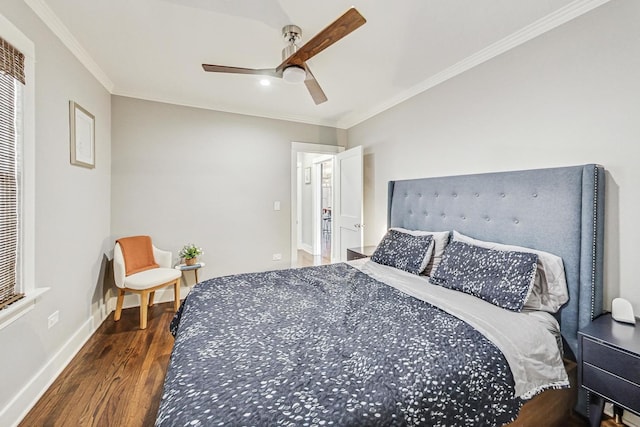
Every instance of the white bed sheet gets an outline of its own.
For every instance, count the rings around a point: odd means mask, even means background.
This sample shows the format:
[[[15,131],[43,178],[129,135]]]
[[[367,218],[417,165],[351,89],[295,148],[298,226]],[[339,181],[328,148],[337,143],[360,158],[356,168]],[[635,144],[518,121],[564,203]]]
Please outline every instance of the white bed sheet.
[[[427,277],[414,275],[394,268],[381,265],[367,259],[359,259],[348,263],[370,276],[409,295],[429,303],[457,317],[473,326],[502,351],[511,369],[515,384],[515,395],[527,400],[545,389],[569,386],[569,382],[556,339],[551,331],[555,328],[559,332],[559,327],[553,316],[539,316],[533,312],[518,313],[498,307],[473,296],[461,292],[430,284]]]

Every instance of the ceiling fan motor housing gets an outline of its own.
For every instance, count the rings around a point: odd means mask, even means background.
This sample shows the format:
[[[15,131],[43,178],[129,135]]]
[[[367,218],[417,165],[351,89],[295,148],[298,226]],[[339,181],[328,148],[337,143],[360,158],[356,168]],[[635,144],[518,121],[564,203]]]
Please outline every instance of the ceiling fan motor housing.
[[[282,49],[282,61],[284,61],[292,55],[298,50],[298,46],[294,44],[292,44],[287,46]]]
[[[284,38],[288,43],[282,50],[282,61],[286,60],[298,50],[297,42],[301,41],[301,30],[298,26],[292,25],[288,25],[283,27],[282,32]]]
[[[301,28],[295,25],[287,25],[283,27],[282,32],[283,36],[287,42],[292,44],[300,41],[302,34]]]

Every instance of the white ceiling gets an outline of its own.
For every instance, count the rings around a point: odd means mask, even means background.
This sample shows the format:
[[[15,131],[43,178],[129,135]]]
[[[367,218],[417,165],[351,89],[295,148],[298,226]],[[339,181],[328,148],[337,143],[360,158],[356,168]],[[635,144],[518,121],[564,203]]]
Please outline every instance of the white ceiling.
[[[609,0],[404,0],[393,2],[386,0],[344,0],[322,1],[277,0],[25,0],[106,87],[113,94],[260,116],[348,128],[404,100],[586,12]],[[260,86],[260,76],[204,73],[202,63],[254,68],[275,68],[281,61],[281,50],[285,44],[281,34],[282,25],[295,24],[303,29],[303,44],[353,5],[367,18],[368,23],[307,62],[328,97],[328,103],[315,105],[303,84],[293,85],[276,78],[269,87]]]

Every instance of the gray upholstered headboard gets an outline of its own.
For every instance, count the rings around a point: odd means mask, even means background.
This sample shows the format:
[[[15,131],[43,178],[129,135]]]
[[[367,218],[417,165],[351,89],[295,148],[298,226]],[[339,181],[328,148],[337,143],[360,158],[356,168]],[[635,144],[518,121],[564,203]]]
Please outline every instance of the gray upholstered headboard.
[[[577,331],[602,312],[603,304],[604,171],[601,166],[591,164],[581,166],[395,181],[389,182],[388,226],[431,231],[455,230],[479,239],[534,248],[561,256],[564,262],[570,297],[560,313],[561,331],[570,349],[577,355]]]

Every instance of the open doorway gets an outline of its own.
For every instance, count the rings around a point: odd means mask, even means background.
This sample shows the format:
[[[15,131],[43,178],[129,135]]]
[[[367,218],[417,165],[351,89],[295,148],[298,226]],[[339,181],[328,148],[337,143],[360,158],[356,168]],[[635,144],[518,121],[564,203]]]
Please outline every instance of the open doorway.
[[[325,245],[330,253],[330,262],[346,261],[348,249],[361,246],[363,238],[363,151],[361,145],[345,151],[344,147],[292,142],[291,158],[291,267],[322,264],[327,261],[322,258],[323,224],[327,231],[324,237],[330,237],[330,245]],[[323,193],[322,187],[323,173],[322,164],[330,160],[332,166],[323,169],[328,179],[326,183],[331,183]],[[305,263],[297,261],[299,252],[301,257],[308,255],[312,258]]]
[[[325,160],[320,163],[320,212],[321,216],[320,221],[320,246],[321,264],[327,264],[331,262],[332,238],[332,217],[333,195],[333,180],[334,160],[333,156],[331,159]]]
[[[334,155],[330,154],[302,152],[298,153],[297,166],[299,173],[295,174],[299,177],[297,188],[298,198],[298,207],[297,228],[298,232],[297,263],[293,265],[299,267],[328,264],[331,262],[332,237],[333,233],[332,229],[333,183]]]
[[[336,154],[344,151],[344,147],[292,142],[291,196],[292,221],[291,234],[291,267],[297,267],[330,263],[332,258],[333,228],[333,200],[334,196],[333,183],[335,172],[334,159]]]

